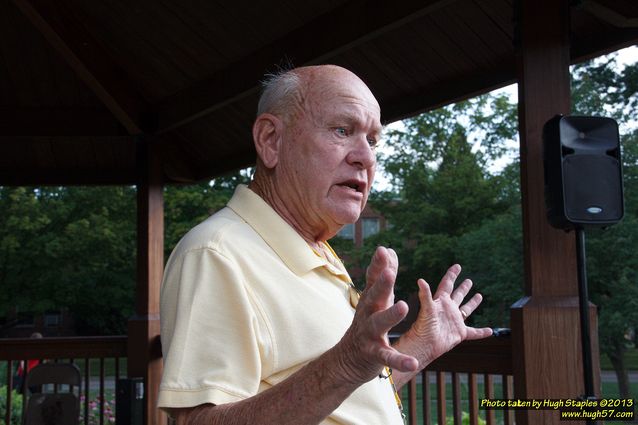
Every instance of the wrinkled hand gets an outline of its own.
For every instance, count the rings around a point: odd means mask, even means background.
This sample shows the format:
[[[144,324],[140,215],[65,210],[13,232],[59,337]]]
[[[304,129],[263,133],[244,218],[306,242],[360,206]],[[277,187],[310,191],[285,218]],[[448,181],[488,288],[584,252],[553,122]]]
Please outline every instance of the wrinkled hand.
[[[418,362],[416,358],[399,352],[389,344],[387,334],[390,329],[401,321],[407,315],[408,307],[406,303],[402,301],[394,304],[394,285],[398,268],[398,261],[396,253],[391,249],[378,247],[373,256],[366,273],[366,286],[359,301],[353,322],[342,340],[347,348],[345,361],[352,379],[362,382],[366,382],[379,374],[385,366],[401,371],[407,372],[416,371],[418,367]]]
[[[466,326],[464,321],[478,307],[482,300],[482,296],[477,293],[466,302],[462,304],[472,286],[472,282],[467,278],[454,290],[454,284],[461,270],[461,266],[457,264],[450,267],[442,279],[433,297],[429,286],[424,279],[418,279],[419,296],[421,307],[416,321],[406,335],[408,341],[412,349],[407,351],[415,354],[419,359],[421,367],[423,367],[464,340],[478,339],[487,337],[492,335],[492,330],[488,328],[477,328]]]

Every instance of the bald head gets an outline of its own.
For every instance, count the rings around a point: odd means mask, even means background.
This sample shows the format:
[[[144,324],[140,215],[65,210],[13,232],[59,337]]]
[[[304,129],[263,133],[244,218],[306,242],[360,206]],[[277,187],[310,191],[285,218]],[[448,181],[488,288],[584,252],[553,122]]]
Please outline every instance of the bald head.
[[[307,106],[307,99],[319,98],[325,91],[344,85],[360,89],[378,109],[378,103],[364,82],[352,72],[344,68],[334,65],[318,65],[297,68],[275,74],[271,74],[262,82],[263,86],[262,94],[258,103],[257,114],[269,113],[280,116],[289,123]]]

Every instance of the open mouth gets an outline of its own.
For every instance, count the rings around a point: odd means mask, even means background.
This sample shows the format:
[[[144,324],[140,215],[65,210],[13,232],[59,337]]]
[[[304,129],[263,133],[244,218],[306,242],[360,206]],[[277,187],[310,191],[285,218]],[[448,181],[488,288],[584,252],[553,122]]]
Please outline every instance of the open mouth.
[[[345,181],[347,182],[340,183],[339,186],[344,187],[346,187],[353,190],[357,192],[362,192],[365,185],[360,182],[356,181]]]

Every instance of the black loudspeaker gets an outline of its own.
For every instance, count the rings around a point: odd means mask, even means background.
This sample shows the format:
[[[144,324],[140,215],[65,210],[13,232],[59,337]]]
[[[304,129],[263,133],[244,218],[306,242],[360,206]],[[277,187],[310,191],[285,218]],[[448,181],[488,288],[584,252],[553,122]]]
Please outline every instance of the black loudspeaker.
[[[543,128],[545,193],[548,220],[553,227],[568,230],[578,227],[607,226],[614,224],[621,220],[624,214],[623,188],[618,125],[613,119],[601,117],[573,116],[558,115],[547,122]]]

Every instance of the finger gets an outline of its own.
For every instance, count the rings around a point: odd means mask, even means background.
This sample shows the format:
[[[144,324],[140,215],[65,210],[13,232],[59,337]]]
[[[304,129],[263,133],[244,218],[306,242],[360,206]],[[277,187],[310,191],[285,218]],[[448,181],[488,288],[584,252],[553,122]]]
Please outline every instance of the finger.
[[[386,310],[394,304],[394,291],[395,275],[387,269],[382,271],[374,284],[369,286],[362,295],[359,304],[369,313],[373,313],[379,310]]]
[[[452,292],[451,297],[454,302],[458,305],[460,305],[469,292],[473,284],[471,280],[466,279]]]
[[[402,321],[407,315],[409,308],[407,304],[403,301],[400,301],[384,310],[375,312],[371,317],[371,326],[370,331],[372,335],[379,336],[387,334],[390,329]]]
[[[473,340],[485,338],[491,336],[492,336],[493,332],[491,328],[478,328],[468,327],[467,329],[466,340]]]
[[[388,256],[389,263],[388,266],[395,274],[398,273],[398,257],[396,252],[391,248],[386,248]]]
[[[432,308],[433,304],[433,300],[431,290],[429,284],[423,279],[418,279],[417,284],[419,288],[418,294],[421,308],[427,310]]]
[[[372,286],[377,282],[381,275],[384,269],[386,269],[389,262],[387,250],[385,247],[379,246],[375,251],[372,257],[370,264],[366,270],[366,289]]]
[[[481,294],[477,292],[470,300],[464,304],[459,308],[465,315],[466,317],[472,314],[473,311],[479,306],[483,299]]]
[[[449,268],[441,280],[437,289],[434,295],[434,298],[439,298],[443,293],[451,294],[454,286],[455,281],[461,271],[460,265],[455,264]]]
[[[379,355],[383,364],[390,368],[403,372],[413,372],[417,370],[419,366],[417,359],[411,356],[402,353],[391,347],[384,347],[379,351]]]

